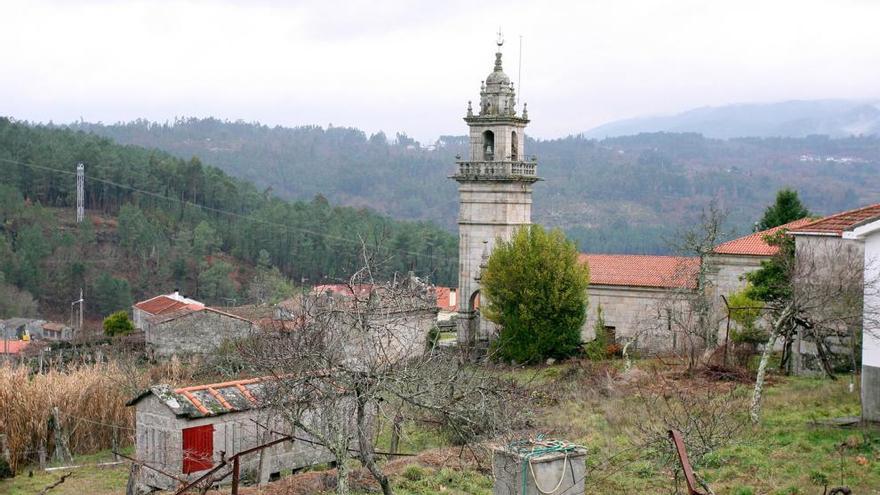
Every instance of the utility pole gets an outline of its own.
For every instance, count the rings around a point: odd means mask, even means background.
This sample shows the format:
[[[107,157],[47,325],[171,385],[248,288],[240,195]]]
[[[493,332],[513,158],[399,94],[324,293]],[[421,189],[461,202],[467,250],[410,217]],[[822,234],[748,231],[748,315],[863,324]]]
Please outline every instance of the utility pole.
[[[83,222],[84,218],[84,165],[80,162],[77,166],[76,181],[77,206],[76,215],[76,222],[79,223]]]
[[[76,328],[77,335],[81,333],[83,325],[83,307],[84,301],[83,294],[83,290],[81,287],[80,291],[80,295],[79,299],[71,303],[71,319],[73,319],[73,315],[74,307],[78,305],[79,312],[78,316],[78,320]]]

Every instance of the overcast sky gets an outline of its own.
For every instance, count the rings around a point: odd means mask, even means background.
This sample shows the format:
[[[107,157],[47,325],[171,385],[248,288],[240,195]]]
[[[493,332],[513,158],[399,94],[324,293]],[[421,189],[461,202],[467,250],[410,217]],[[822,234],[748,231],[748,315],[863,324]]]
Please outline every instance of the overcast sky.
[[[543,138],[566,136],[618,118],[676,112],[699,106],[743,102],[825,98],[877,98],[880,94],[880,0],[653,1],[643,0],[528,2],[502,1],[365,1],[361,2],[244,0],[238,1],[0,1],[0,114],[26,120],[65,122],[77,120],[112,122],[140,118],[163,121],[179,116],[210,116],[292,126],[310,124],[360,127],[369,133],[404,131],[426,143],[443,134],[463,134],[467,100],[477,100],[480,82],[491,70],[498,26],[505,32],[505,71],[517,82],[519,39],[522,35],[522,99],[529,103],[531,135]]]

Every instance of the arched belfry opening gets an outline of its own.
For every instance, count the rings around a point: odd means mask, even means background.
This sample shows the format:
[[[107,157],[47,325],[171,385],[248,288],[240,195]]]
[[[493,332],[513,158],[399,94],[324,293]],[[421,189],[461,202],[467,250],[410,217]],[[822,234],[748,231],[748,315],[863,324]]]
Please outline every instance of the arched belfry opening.
[[[487,161],[494,160],[495,146],[494,134],[491,130],[487,130],[482,133],[483,141],[483,159]]]
[[[515,161],[519,160],[518,147],[518,137],[516,131],[511,132],[511,161]]]

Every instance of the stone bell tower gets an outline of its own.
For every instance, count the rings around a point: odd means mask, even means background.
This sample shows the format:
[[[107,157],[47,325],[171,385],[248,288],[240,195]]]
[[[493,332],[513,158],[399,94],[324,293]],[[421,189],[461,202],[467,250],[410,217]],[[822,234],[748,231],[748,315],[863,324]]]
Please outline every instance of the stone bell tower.
[[[524,130],[529,121],[525,103],[521,115],[517,114],[514,87],[508,76],[503,72],[501,47],[503,43],[499,32],[498,51],[495,55],[494,69],[482,84],[478,111],[469,102],[465,121],[469,127],[469,153],[467,157],[457,157],[457,172],[451,178],[459,183],[460,204],[459,225],[459,284],[458,288],[459,310],[458,343],[465,346],[479,346],[494,336],[495,330],[491,323],[480,318],[479,305],[480,273],[497,239],[509,240],[519,226],[531,224],[532,185],[538,180],[536,158],[526,159],[524,149]]]

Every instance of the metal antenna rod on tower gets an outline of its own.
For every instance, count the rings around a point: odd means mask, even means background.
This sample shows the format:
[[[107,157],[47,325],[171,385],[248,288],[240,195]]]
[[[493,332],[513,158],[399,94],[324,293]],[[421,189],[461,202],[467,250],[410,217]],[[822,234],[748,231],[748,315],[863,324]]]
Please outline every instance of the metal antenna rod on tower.
[[[517,102],[516,100],[517,106],[520,102],[520,98],[522,93],[521,77],[522,69],[522,45],[523,37],[521,34],[519,37],[519,53],[518,70],[517,93]]]
[[[76,179],[77,208],[76,213],[76,222],[81,223],[84,219],[84,165],[80,162],[77,166]]]

